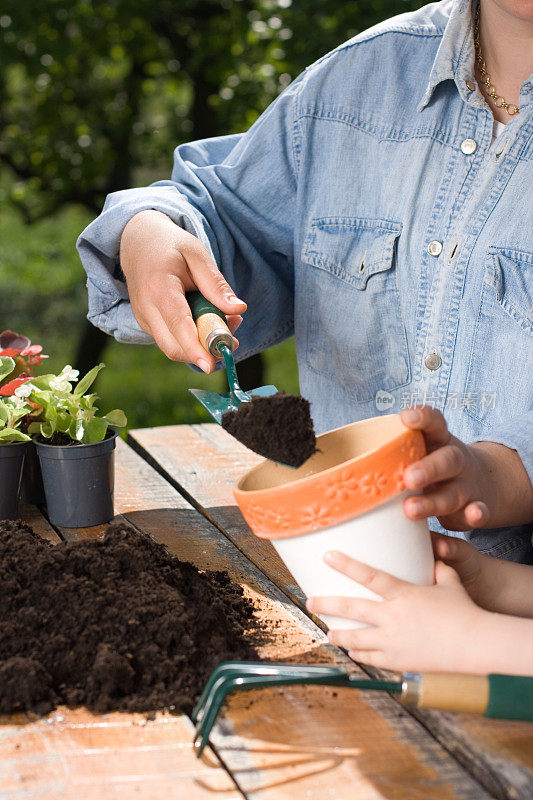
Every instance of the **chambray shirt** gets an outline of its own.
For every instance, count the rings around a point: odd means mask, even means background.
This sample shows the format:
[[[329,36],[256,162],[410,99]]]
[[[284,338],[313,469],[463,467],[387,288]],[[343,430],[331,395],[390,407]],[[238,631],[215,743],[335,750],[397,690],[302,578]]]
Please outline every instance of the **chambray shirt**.
[[[126,222],[140,210],[157,209],[204,242],[235,292],[249,304],[239,334],[239,358],[246,357],[295,334],[301,392],[310,400],[317,432],[383,413],[396,412],[416,402],[426,402],[443,411],[451,431],[463,441],[490,440],[516,449],[533,477],[532,331],[533,323],[533,75],[521,85],[520,111],[492,143],[493,118],[475,83],[471,9],[468,0],[444,0],[386,21],[348,41],[312,65],[280,95],[247,133],[184,144],[176,149],[171,180],[110,194],[102,213],[81,235],[77,246],[88,275],[89,319],[122,342],[152,342],[134,320],[118,260],[120,237]],[[533,561],[532,525],[466,534],[482,550],[514,560]]]

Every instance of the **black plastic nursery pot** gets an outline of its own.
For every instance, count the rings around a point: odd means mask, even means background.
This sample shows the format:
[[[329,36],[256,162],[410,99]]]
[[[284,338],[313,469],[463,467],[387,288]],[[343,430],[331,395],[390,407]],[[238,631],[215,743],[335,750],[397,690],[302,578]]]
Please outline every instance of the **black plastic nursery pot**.
[[[112,431],[103,441],[93,444],[58,446],[36,442],[37,453],[40,461],[49,521],[53,524],[65,527],[89,527],[110,521],[114,515],[113,497],[114,493],[114,453],[118,432]]]
[[[0,445],[0,519],[13,519],[17,517],[18,509],[18,498],[24,459],[30,443],[29,441],[6,443]]]
[[[27,443],[27,449],[24,461],[20,489],[20,500],[35,505],[43,505],[45,502],[45,496],[40,463],[36,448],[35,443],[32,441]]]

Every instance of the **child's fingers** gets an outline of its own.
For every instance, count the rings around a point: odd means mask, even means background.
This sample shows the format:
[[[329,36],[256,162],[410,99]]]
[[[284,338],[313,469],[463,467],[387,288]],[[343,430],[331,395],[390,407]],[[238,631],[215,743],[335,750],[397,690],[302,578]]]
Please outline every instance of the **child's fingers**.
[[[467,504],[464,510],[465,518],[469,526],[473,528],[479,527],[488,523],[489,519],[489,510],[485,503],[478,501]]]
[[[437,585],[447,585],[462,584],[459,576],[455,569],[441,561],[437,561],[435,565],[435,580]]]
[[[448,430],[446,420],[440,411],[429,406],[412,407],[401,412],[401,418],[403,423],[409,428],[423,431],[427,447],[431,449],[447,444],[451,437],[451,435]]]
[[[369,627],[349,630],[339,629],[332,629],[328,631],[328,640],[330,643],[348,650],[354,649],[359,650],[377,650],[380,646],[382,636],[377,628]]]
[[[348,653],[349,657],[356,662],[382,669],[386,669],[390,665],[384,655],[381,651],[369,651],[353,649],[350,649]]]
[[[381,603],[369,600],[342,596],[331,596],[327,597],[310,597],[306,602],[306,606],[307,610],[315,614],[322,614],[345,618],[373,625],[378,624],[381,618],[380,613],[381,607]]]
[[[439,484],[439,488],[424,495],[410,497],[405,500],[403,505],[404,511],[409,518],[414,520],[426,518],[432,516],[440,517],[451,514],[464,508],[468,501],[468,498],[464,490],[458,482],[452,480],[446,483]]]
[[[324,556],[324,560],[328,565],[341,572],[385,599],[391,599],[400,594],[403,589],[411,585],[387,573],[355,560],[342,553],[335,551],[329,551]]]
[[[436,450],[415,463],[408,466],[404,472],[404,481],[407,489],[422,489],[432,484],[453,478],[459,475],[463,469],[465,461],[463,453],[460,448],[454,445],[446,445]]]

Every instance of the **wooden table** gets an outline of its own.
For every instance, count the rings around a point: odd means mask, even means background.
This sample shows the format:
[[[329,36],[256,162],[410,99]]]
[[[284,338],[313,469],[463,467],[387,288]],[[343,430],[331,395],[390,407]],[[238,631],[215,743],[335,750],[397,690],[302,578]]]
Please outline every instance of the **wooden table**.
[[[390,695],[309,686],[256,691],[232,697],[210,738],[213,744],[198,761],[191,746],[192,726],[190,719],[158,713],[153,721],[140,714],[113,713],[102,715],[61,708],[42,720],[23,715],[3,719],[0,728],[0,800],[156,800],[160,798],[242,800],[435,800],[499,798],[533,800],[533,725],[436,712],[409,712]],[[266,658],[314,663],[351,664],[342,650],[329,646],[325,636],[305,612],[301,592],[269,543],[253,537],[234,503],[231,491],[234,481],[259,460],[214,424],[143,429],[131,432],[127,443],[117,442],[116,514],[170,548],[176,555],[203,568],[226,569],[254,600],[273,635],[261,654]],[[100,537],[106,527],[54,530],[36,508],[25,506],[21,514],[43,536],[52,541]]]

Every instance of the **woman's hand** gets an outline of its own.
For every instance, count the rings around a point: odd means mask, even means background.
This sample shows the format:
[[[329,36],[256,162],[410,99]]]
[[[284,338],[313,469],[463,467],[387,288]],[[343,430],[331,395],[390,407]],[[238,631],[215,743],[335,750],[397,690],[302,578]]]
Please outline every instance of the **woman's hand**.
[[[424,435],[428,455],[405,469],[404,478],[406,488],[413,490],[423,490],[425,494],[405,499],[404,510],[409,518],[414,520],[436,516],[444,527],[451,530],[468,530],[488,524],[490,515],[485,496],[489,476],[484,474],[485,460],[476,446],[468,446],[449,432],[446,421],[441,412],[429,406],[405,409],[401,415],[402,422],[409,428],[420,430]]]
[[[382,597],[382,602],[346,597],[314,597],[308,599],[306,606],[313,613],[337,616],[364,623],[373,627],[329,631],[328,638],[331,643],[346,648],[353,659],[376,667],[400,671],[457,671],[470,672],[483,671],[484,648],[472,647],[478,626],[487,627],[486,622],[491,615],[474,604],[453,568],[441,562],[437,562],[435,572],[436,584],[431,586],[418,586],[404,581],[354,560],[341,553],[331,552],[323,556],[326,563]]]
[[[197,288],[226,315],[229,328],[233,334],[242,320],[241,314],[246,310],[246,304],[238,299],[218,269],[207,249],[196,237],[174,224],[165,214],[152,210],[137,213],[127,224],[122,234],[120,252],[121,267],[127,282],[133,313],[141,328],[152,336],[161,350],[172,360],[195,363],[206,373],[212,372],[215,366],[215,359],[205,351],[199,341],[196,327],[184,293]]]

